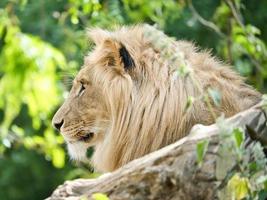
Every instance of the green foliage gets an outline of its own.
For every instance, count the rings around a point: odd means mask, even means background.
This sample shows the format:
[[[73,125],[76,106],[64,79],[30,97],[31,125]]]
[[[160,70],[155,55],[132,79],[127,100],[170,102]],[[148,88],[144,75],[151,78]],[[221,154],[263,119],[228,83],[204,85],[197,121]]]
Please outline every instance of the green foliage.
[[[220,106],[221,100],[221,95],[219,91],[215,89],[208,88],[208,93],[211,98],[216,106]]]
[[[224,171],[223,179],[221,187],[226,183],[226,184],[223,190],[219,192],[220,199],[259,199],[264,197],[267,189],[267,181],[266,177],[267,173],[267,167],[266,169],[267,160],[263,151],[263,147],[259,142],[255,142],[246,147],[245,146],[245,135],[244,131],[240,128],[235,128],[235,126],[228,124],[221,118],[218,122],[221,132],[221,137],[219,149],[219,158],[217,162],[217,166],[219,166],[221,162],[220,159],[224,159],[221,161],[227,164],[223,165],[224,169],[218,169]],[[227,161],[226,156],[229,156],[231,161],[229,162]]]
[[[94,193],[92,196],[94,200],[109,200],[108,196],[104,194],[100,193]]]
[[[199,166],[201,166],[202,163],[205,155],[208,148],[209,142],[208,140],[204,140],[198,143],[197,144],[196,150],[197,156],[197,161]]]
[[[0,30],[8,29],[5,38],[5,44],[1,50],[0,61],[0,66],[5,66],[0,69],[2,76],[0,82],[0,96],[2,97],[0,101],[0,109],[2,109],[4,114],[0,128],[1,132],[1,139],[4,141],[2,145],[10,148],[12,142],[18,141],[23,144],[27,149],[41,149],[47,156],[51,157],[53,163],[55,167],[64,167],[65,155],[64,151],[60,145],[64,142],[61,137],[55,135],[50,125],[50,120],[49,116],[60,101],[59,95],[62,91],[61,87],[57,87],[57,79],[56,71],[58,67],[63,68],[66,64],[65,58],[61,52],[49,44],[43,41],[38,37],[22,33],[18,26],[14,25],[6,18],[6,23],[0,26]],[[23,105],[27,105],[28,114],[32,121],[32,129],[38,131],[43,130],[43,136],[31,136],[17,125],[10,126],[14,120],[20,113]]]
[[[243,199],[249,195],[249,188],[250,190],[248,178],[242,178],[238,175],[240,174],[235,174],[229,181],[227,185],[227,189],[231,194],[230,193],[231,199],[234,199],[239,200]]]
[[[48,0],[44,1],[36,0],[1,0],[0,5],[0,169],[0,199],[42,199],[48,196],[54,188],[65,180],[80,177],[93,177],[98,175],[89,172],[88,166],[82,164],[74,168],[65,154],[63,138],[51,128],[51,117],[66,95],[69,88],[69,82],[82,64],[83,56],[87,53],[89,47],[86,42],[85,27],[96,26],[110,28],[119,24],[133,24],[146,22],[150,24],[154,24],[169,35],[176,38],[192,40],[204,48],[212,48],[213,53],[234,66],[237,71],[246,77],[248,82],[252,84],[262,92],[266,92],[267,66],[267,52],[266,45],[267,37],[266,20],[267,16],[266,12],[267,2],[263,0],[254,1],[240,0],[236,1],[224,0],[205,1],[177,0],[138,0],[134,1],[124,0]],[[239,196],[246,193],[246,180],[250,183],[247,188],[253,195],[263,199],[266,197],[266,175],[260,176],[252,184],[252,178],[245,175],[251,173],[256,174],[264,168],[265,161],[260,145],[256,144],[250,151],[254,161],[244,161],[243,131],[239,129],[231,129],[232,136],[230,141],[225,149],[232,151],[233,156],[237,159],[242,170],[231,176],[232,180],[232,187],[237,187],[236,182],[241,184]],[[167,49],[160,52],[169,58],[171,67],[178,72],[176,76],[189,77],[194,85],[198,85],[190,75],[190,70],[183,55],[178,52],[168,52]],[[186,110],[190,108],[193,102],[204,99],[210,108],[211,103],[219,105],[221,97],[218,91],[214,88],[209,88],[206,93],[198,97],[189,97]],[[160,49],[164,49],[165,45],[158,37],[165,37],[155,29],[147,35]],[[200,164],[203,160],[209,142],[204,141],[197,146],[197,156]]]

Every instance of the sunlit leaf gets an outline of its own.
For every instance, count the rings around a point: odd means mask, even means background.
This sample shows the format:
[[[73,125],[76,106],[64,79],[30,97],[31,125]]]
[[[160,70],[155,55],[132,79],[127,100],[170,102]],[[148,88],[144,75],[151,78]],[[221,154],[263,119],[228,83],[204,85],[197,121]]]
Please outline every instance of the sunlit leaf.
[[[193,104],[195,100],[194,97],[190,96],[187,98],[187,100],[185,110],[188,110],[190,107],[191,109],[191,107]]]
[[[233,199],[240,200],[248,196],[249,192],[249,181],[248,179],[244,177],[240,177],[239,174],[235,174],[229,181],[227,185],[227,190],[230,192]]]
[[[24,129],[16,125],[12,125],[11,130],[19,136],[22,137],[25,133]]]
[[[203,161],[205,155],[208,148],[209,142],[208,140],[204,140],[199,142],[198,141],[196,151],[197,155],[197,159],[198,165],[201,165]]]
[[[218,90],[209,88],[208,91],[209,95],[212,99],[216,106],[220,106],[221,102],[221,95],[219,91]]]
[[[244,134],[242,130],[238,128],[235,128],[233,131],[235,142],[238,148],[240,148],[241,145],[244,141]]]
[[[65,153],[63,149],[58,147],[56,147],[52,149],[52,161],[53,165],[57,168],[60,168],[64,167],[65,163]]]
[[[109,200],[108,196],[102,193],[94,193],[92,196],[94,200]]]
[[[59,89],[56,85],[56,68],[60,66],[64,67],[66,64],[65,58],[60,51],[38,38],[27,34],[20,33],[19,30],[14,28],[15,29],[8,29],[7,39],[7,45],[5,45],[3,52],[0,56],[0,65],[6,66],[0,70],[3,70],[4,74],[0,81],[0,107],[5,109],[4,121],[1,127],[8,128],[14,118],[18,115],[22,103],[28,104],[29,112],[33,121],[33,126],[35,129],[39,129],[41,124],[41,119],[46,119],[46,115],[59,103]]]

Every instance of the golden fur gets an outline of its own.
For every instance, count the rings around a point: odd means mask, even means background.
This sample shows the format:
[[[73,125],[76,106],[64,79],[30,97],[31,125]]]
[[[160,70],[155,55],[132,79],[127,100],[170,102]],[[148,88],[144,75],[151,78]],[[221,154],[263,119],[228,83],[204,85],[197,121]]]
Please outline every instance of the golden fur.
[[[172,41],[173,48],[182,55],[179,59],[184,59],[190,69],[190,75],[177,76],[177,66],[168,60],[151,40],[149,35],[145,36],[146,26],[122,27],[112,32],[96,29],[89,30],[90,37],[96,45],[93,51],[85,58],[83,67],[75,78],[68,98],[53,118],[53,123],[62,125],[59,128],[67,143],[72,158],[81,160],[85,159],[86,150],[90,146],[95,146],[95,151],[92,159],[95,167],[101,171],[112,171],[134,159],[172,143],[182,137],[186,136],[193,125],[199,123],[206,125],[214,123],[214,114],[218,116],[223,113],[228,117],[253,105],[260,100],[260,94],[244,83],[242,78],[227,66],[225,66],[212,57],[207,52],[199,51],[189,42],[181,41]],[[207,105],[207,101],[202,100],[209,87],[220,91],[221,97],[221,105],[217,106],[209,99],[213,112],[213,116]],[[119,52],[122,47],[124,46],[135,63],[128,70]],[[192,107],[185,110],[187,102],[189,96],[195,97]],[[166,36],[158,40],[168,39]]]

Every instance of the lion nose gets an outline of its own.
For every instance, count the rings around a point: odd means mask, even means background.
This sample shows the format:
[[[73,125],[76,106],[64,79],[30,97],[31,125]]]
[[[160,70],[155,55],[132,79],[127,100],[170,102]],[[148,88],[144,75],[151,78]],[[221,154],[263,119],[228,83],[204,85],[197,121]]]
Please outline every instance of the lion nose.
[[[58,122],[54,122],[53,124],[54,128],[58,130],[59,132],[60,130],[60,129],[62,126],[64,122],[63,118],[58,124]]]

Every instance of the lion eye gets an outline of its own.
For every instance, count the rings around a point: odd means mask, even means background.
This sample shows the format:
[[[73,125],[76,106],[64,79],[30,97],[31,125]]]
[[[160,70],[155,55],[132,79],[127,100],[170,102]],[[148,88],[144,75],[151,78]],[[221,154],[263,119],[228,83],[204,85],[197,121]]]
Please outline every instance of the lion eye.
[[[78,95],[81,96],[85,90],[85,87],[83,83],[81,83],[81,85]]]

